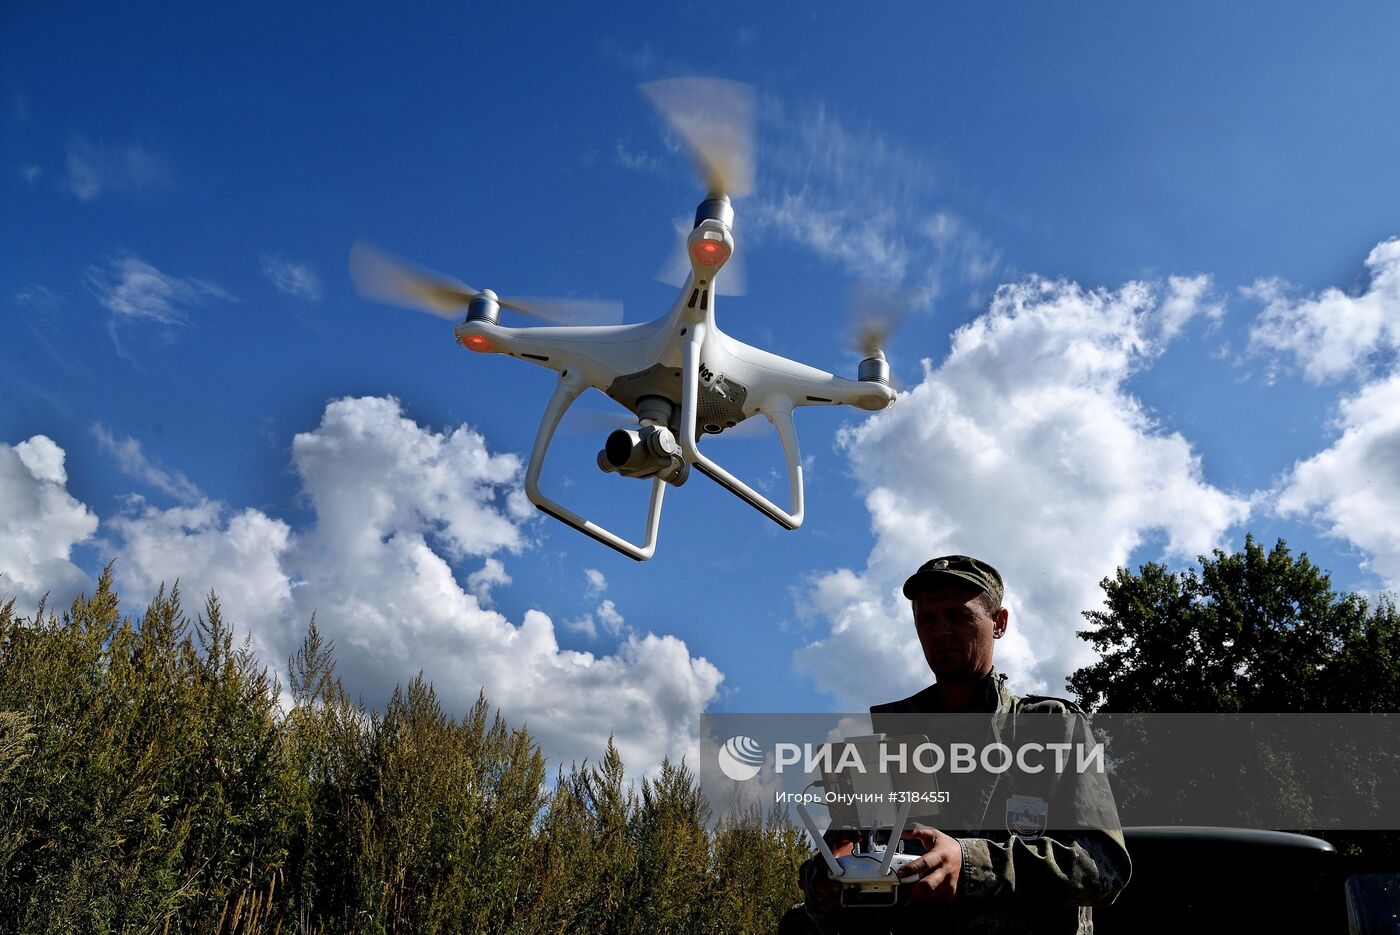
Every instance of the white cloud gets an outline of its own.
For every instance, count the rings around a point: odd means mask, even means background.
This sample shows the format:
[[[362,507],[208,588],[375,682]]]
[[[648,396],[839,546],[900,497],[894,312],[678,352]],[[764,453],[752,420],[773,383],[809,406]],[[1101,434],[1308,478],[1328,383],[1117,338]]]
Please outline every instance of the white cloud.
[[[43,312],[51,311],[60,308],[64,303],[63,299],[47,287],[35,282],[21,288],[14,293],[14,300],[19,304],[37,309]]]
[[[494,558],[488,558],[481,569],[471,573],[467,580],[468,588],[482,606],[489,606],[492,601],[491,588],[508,585],[512,582],[512,577],[506,572],[502,562]]]
[[[291,296],[315,302],[321,300],[323,288],[320,278],[309,264],[297,263],[283,256],[264,254],[260,257],[260,272],[278,291]]]
[[[596,759],[612,733],[630,766],[640,772],[658,765],[662,756],[689,754],[700,712],[723,680],[720,671],[672,637],[631,633],[607,656],[560,649],[551,617],[530,609],[518,624],[484,605],[490,588],[510,581],[499,556],[527,547],[523,524],[533,514],[520,492],[521,463],[515,455],[490,452],[483,437],[464,426],[448,432],[429,431],[410,420],[392,398],[340,399],[327,405],[320,426],[293,439],[293,462],[316,521],[295,533],[285,523],[254,510],[238,512],[210,503],[161,511],[145,505],[111,523],[124,544],[119,570],[130,598],[147,598],[158,581],[180,577],[187,596],[218,589],[232,624],[251,628],[263,658],[281,662],[292,652],[313,610],[323,631],[336,645],[338,668],[353,693],[382,701],[391,687],[423,671],[449,710],[463,711],[482,688],[512,723],[527,725],[551,757]],[[462,587],[456,567],[475,565]]]
[[[121,255],[109,259],[106,267],[92,266],[87,269],[86,279],[101,304],[120,319],[153,321],[165,324],[181,324],[186,320],[186,308],[216,301],[228,301],[234,298],[216,284],[193,278],[182,278],[163,273],[155,267],[132,255]]]
[[[755,234],[778,233],[811,250],[824,259],[837,261],[854,273],[883,281],[902,281],[910,267],[911,251],[909,242],[893,233],[900,225],[897,215],[887,207],[877,205],[873,211],[862,212],[835,199],[823,199],[806,187],[779,193],[760,203],[753,220]]]
[[[1278,486],[1276,507],[1282,515],[1303,517],[1321,526],[1328,535],[1351,542],[1370,556],[1361,564],[1382,578],[1387,588],[1400,589],[1400,530],[1393,520],[1400,515],[1400,371],[1392,367],[1340,401],[1336,437],[1331,446],[1295,464]],[[1293,358],[1307,379],[1317,383],[1353,375],[1369,379],[1383,361],[1400,351],[1400,238],[1378,243],[1365,260],[1371,278],[1366,289],[1353,296],[1331,287],[1305,299],[1289,300],[1277,280],[1257,284],[1252,291],[1267,303],[1251,333],[1251,347]]]
[[[218,593],[227,620],[241,632],[249,632],[261,660],[281,670],[305,624],[298,617],[292,598],[292,581],[284,565],[293,539],[290,526],[255,509],[234,512],[217,503],[204,501],[194,505],[160,509],[133,497],[131,510],[108,521],[107,526],[120,537],[119,560],[116,567],[119,591],[128,603],[146,603],[161,583],[181,585],[186,612],[198,612],[211,589]]]
[[[606,591],[608,584],[604,575],[599,569],[587,568],[584,571],[588,583],[586,591],[587,595],[597,595]]]
[[[592,614],[586,613],[580,617],[564,621],[564,627],[569,631],[581,634],[591,639],[597,639],[597,627]]]
[[[42,167],[32,164],[21,167],[20,171],[20,175],[29,185],[33,186],[42,177],[43,173]]]
[[[1326,450],[1296,464],[1282,485],[1276,506],[1285,515],[1303,515],[1324,527],[1329,534],[1352,542],[1372,556],[1364,565],[1379,575],[1390,590],[1400,588],[1400,489],[1400,371],[1373,383],[1341,402],[1338,439]]]
[[[661,171],[662,167],[660,160],[653,155],[632,150],[624,140],[618,140],[615,145],[614,157],[618,166],[627,170],[654,173]]]
[[[622,633],[625,622],[623,617],[611,599],[605,599],[596,610],[597,615],[599,620],[611,635],[617,636]]]
[[[887,699],[870,697],[872,683],[892,699],[930,680],[899,587],[917,565],[939,553],[968,552],[994,563],[1006,577],[1012,625],[996,657],[1021,691],[1063,692],[1063,678],[1093,655],[1074,635],[1084,625],[1080,613],[1102,604],[1097,582],[1127,560],[1149,534],[1161,533],[1172,556],[1191,557],[1212,547],[1249,512],[1246,502],[1205,482],[1198,457],[1182,436],[1162,430],[1124,388],[1126,379],[1162,351],[1162,339],[1199,311],[1184,304],[1208,290],[1174,282],[1165,287],[1133,282],[1113,292],[1035,278],[998,289],[988,311],[956,333],[947,359],[936,368],[926,361],[924,380],[889,409],[844,432],[841,440],[865,499],[876,541],[863,570],[839,569],[816,577],[799,602],[804,615],[828,623],[828,631],[797,654],[796,665],[845,704],[860,706]]]
[[[929,161],[905,149],[872,127],[850,127],[820,102],[792,107],[772,97],[757,101],[756,124],[764,146],[754,192],[736,205],[739,248],[722,278],[722,291],[742,295],[743,244],[770,238],[791,242],[840,267],[856,281],[900,283],[909,287],[918,307],[932,302],[949,282],[981,287],[1001,265],[1001,254],[986,237],[947,207],[938,207],[937,173]],[[688,215],[675,219],[680,243],[656,278],[679,285],[689,270],[683,243],[694,219]],[[625,142],[616,144],[616,163],[632,171],[651,171],[678,164],[674,156],[664,160],[632,150]],[[663,128],[661,141],[673,155],[685,148],[674,128]],[[700,123],[741,105],[734,101],[714,101],[715,111],[700,108]]]
[[[80,201],[92,201],[106,193],[124,191],[167,190],[173,187],[173,179],[166,161],[139,142],[119,141],[94,143],[80,134],[74,134],[69,141],[66,157],[67,173],[65,185]]]
[[[1391,239],[1378,244],[1365,259],[1371,280],[1365,291],[1353,296],[1331,287],[1304,299],[1290,299],[1286,284],[1276,279],[1257,281],[1246,293],[1264,302],[1264,308],[1250,333],[1250,347],[1255,350],[1293,359],[1308,380],[1318,383],[1339,379],[1357,371],[1368,371],[1378,357],[1393,356],[1400,348],[1400,239]]]
[[[193,482],[180,471],[171,472],[153,465],[143,452],[140,443],[134,438],[117,439],[103,424],[97,423],[92,426],[92,431],[100,446],[116,458],[120,469],[130,477],[144,482],[185,504],[193,504],[204,499],[203,494]]]
[[[73,547],[91,538],[98,525],[98,518],[68,492],[64,450],[46,436],[36,435],[14,446],[0,444],[0,595],[17,598],[20,613],[30,612],[45,593],[50,594],[51,606],[63,606],[91,584],[87,576],[71,559]]]
[[[533,514],[524,498],[509,496],[522,465],[514,454],[490,454],[481,435],[463,426],[445,434],[426,431],[404,415],[396,399],[370,398],[336,400],[328,405],[317,429],[295,436],[292,447],[294,464],[318,516],[318,529],[329,546],[345,554],[365,553],[397,535],[431,536],[452,560],[521,548],[524,540],[517,522]]]
[[[1213,322],[1219,321],[1224,315],[1225,307],[1223,302],[1212,297],[1210,293],[1211,284],[1210,277],[1202,274],[1192,277],[1172,276],[1168,278],[1168,292],[1161,304],[1159,315],[1160,340],[1167,342],[1177,336],[1189,321],[1198,315],[1204,315]]]
[[[598,623],[609,634],[614,637],[620,637],[631,632],[625,629],[625,619],[611,599],[604,599],[594,611],[564,622],[565,629],[587,636],[590,640],[598,637]],[[584,596],[597,597],[604,593],[609,586],[604,574],[599,569],[585,568],[584,572],[587,582]]]
[[[918,291],[921,303],[933,300],[947,280],[977,285],[1000,266],[1000,255],[987,240],[949,209],[930,210],[927,206],[937,200],[934,168],[872,128],[850,129],[821,105],[788,111],[771,99],[762,109],[762,122],[768,135],[758,194],[744,202],[742,215],[754,236],[778,236],[803,246],[825,260],[840,264],[856,280],[903,282]]]
[[[258,509],[238,510],[204,499],[163,510],[136,496],[107,523],[121,591],[129,607],[148,601],[160,584],[180,582],[188,611],[195,612],[210,589],[218,591],[229,623],[250,635],[259,657],[280,671],[297,645],[313,610],[326,636],[336,642],[338,664],[351,692],[381,703],[394,683],[404,683],[422,670],[449,711],[464,711],[482,688],[513,724],[527,724],[548,755],[559,760],[597,758],[613,734],[630,767],[638,773],[657,767],[663,756],[692,755],[699,714],[715,696],[723,676],[710,662],[692,655],[679,638],[632,631],[609,599],[597,609],[605,627],[622,641],[609,655],[562,650],[549,615],[530,609],[518,624],[484,605],[492,588],[511,582],[499,556],[527,546],[522,525],[531,514],[520,492],[520,459],[489,451],[482,436],[465,427],[439,433],[417,426],[392,399],[342,399],[328,405],[319,426],[294,438],[293,461],[316,519],[302,531]],[[67,492],[64,450],[42,435],[0,449],[0,589],[31,606],[46,590],[63,603],[90,583],[71,559],[72,546],[92,538],[99,520]],[[135,444],[95,427],[100,442],[148,482],[154,469]],[[461,586],[455,566],[476,565]],[[164,483],[194,496],[180,485],[164,472]]]

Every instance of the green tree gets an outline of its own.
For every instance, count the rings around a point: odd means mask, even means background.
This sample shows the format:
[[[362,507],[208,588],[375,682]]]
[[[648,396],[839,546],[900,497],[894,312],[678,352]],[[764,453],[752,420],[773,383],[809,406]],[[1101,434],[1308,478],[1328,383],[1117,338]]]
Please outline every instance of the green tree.
[[[1304,555],[1293,557],[1282,539],[1268,552],[1249,536],[1241,552],[1200,558],[1200,568],[1173,572],[1162,564],[1145,563],[1136,575],[1125,568],[1103,581],[1106,608],[1084,613],[1092,627],[1080,633],[1100,654],[1100,661],[1076,671],[1067,684],[1087,709],[1121,712],[1376,712],[1400,710],[1400,617],[1393,602],[1385,597],[1371,603],[1359,595],[1335,593],[1327,575]]]
[[[290,707],[283,718],[281,731],[283,779],[289,830],[283,889],[286,914],[299,931],[312,931],[318,926],[344,927],[354,901],[350,859],[349,817],[355,801],[354,793],[365,756],[362,725],[369,721],[363,706],[353,703],[334,670],[333,646],[322,638],[314,614],[302,643],[288,663]]]
[[[1124,568],[1103,581],[1105,608],[1084,613],[1091,626],[1080,634],[1100,653],[1100,661],[1076,671],[1067,682],[1085,708],[1123,713],[1376,713],[1400,711],[1400,613],[1386,595],[1371,602],[1359,595],[1334,591],[1327,575],[1304,555],[1293,556],[1282,539],[1267,551],[1249,535],[1242,551],[1200,557],[1200,567],[1174,572],[1159,563],[1143,564],[1136,575]],[[1117,719],[1112,743],[1120,766],[1114,790],[1126,815],[1136,802],[1153,801],[1163,811],[1191,812],[1193,796],[1217,804],[1229,800],[1243,823],[1261,814],[1260,824],[1305,829],[1316,816],[1330,814],[1340,797],[1374,805],[1400,769],[1398,752],[1341,738],[1327,763],[1301,766],[1288,755],[1282,735],[1269,729],[1240,735],[1229,770],[1193,755],[1195,736],[1186,725],[1154,719],[1150,728]],[[1324,834],[1341,847],[1400,860],[1400,835],[1362,832]],[[1195,772],[1183,778],[1181,764],[1190,763]]]
[[[756,806],[740,809],[726,816],[715,832],[713,916],[721,922],[716,931],[754,933],[771,931],[783,913],[803,898],[797,883],[799,865],[812,853],[804,833],[793,826],[786,812],[772,810],[765,815]]]
[[[120,617],[109,567],[92,597],[79,597],[61,617],[41,606],[33,618],[18,620],[11,607],[0,615],[0,709],[21,710],[28,726],[24,758],[9,769],[0,839],[8,843],[0,869],[0,929],[11,931],[104,931],[206,928],[228,914],[251,920],[269,906],[285,840],[277,781],[279,766],[274,693],[246,647],[235,650],[214,597],[194,624],[182,614],[179,587],[158,591],[138,623]]]
[[[658,775],[644,781],[631,824],[632,846],[638,856],[635,910],[625,931],[639,933],[662,931],[692,932],[703,930],[708,911],[710,839],[705,829],[710,809],[692,773],[683,761],[679,766],[666,759]]]
[[[637,805],[634,790],[626,780],[624,762],[611,736],[607,747],[599,765],[580,771],[576,777],[576,793],[584,805],[589,821],[587,852],[590,869],[589,900],[579,919],[580,930],[597,933],[625,932],[625,921],[637,884],[640,857],[632,838],[632,826]]]

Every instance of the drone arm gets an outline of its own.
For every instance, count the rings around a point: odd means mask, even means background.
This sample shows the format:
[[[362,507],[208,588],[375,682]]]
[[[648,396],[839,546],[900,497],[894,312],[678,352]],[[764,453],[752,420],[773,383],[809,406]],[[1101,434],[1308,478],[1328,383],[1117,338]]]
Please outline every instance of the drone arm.
[[[795,428],[792,421],[792,400],[777,397],[765,405],[763,410],[777,430],[787,463],[789,477],[791,512],[783,510],[699,451],[695,435],[697,422],[700,353],[706,336],[706,326],[703,321],[693,324],[683,351],[684,366],[679,437],[685,459],[699,470],[787,529],[795,529],[802,525],[804,510],[802,469]]]
[[[561,375],[554,393],[547,406],[536,436],[525,478],[525,489],[528,499],[541,511],[575,528],[598,541],[638,561],[650,560],[655,551],[666,482],[653,478],[646,527],[645,543],[639,546],[567,509],[544,494],[539,485],[539,479],[550,442],[562,417],[587,385],[577,373],[566,370]]]

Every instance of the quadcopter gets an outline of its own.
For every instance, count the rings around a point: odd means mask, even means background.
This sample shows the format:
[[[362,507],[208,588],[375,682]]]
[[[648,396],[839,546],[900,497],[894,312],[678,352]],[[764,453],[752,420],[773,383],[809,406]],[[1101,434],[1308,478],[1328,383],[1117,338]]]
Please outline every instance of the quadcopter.
[[[715,316],[717,285],[735,252],[733,198],[746,194],[752,187],[751,127],[752,97],[749,86],[721,79],[679,78],[644,84],[641,89],[693,154],[708,187],[685,241],[688,273],[671,310],[654,321],[631,324],[561,324],[512,327],[498,323],[503,309],[551,321],[583,318],[600,306],[508,299],[414,267],[359,241],[351,250],[349,271],[359,291],[368,298],[409,306],[457,320],[454,337],[468,351],[505,355],[557,371],[558,380],[536,434],[524,480],[526,495],[538,509],[639,562],[655,554],[665,489],[685,483],[693,467],[786,529],[798,529],[804,518],[803,475],[793,414],[798,407],[847,405],[870,411],[884,410],[896,399],[883,349],[884,324],[867,319],[858,342],[865,355],[852,381],[738,341],[719,330]],[[596,461],[603,472],[652,481],[643,543],[637,544],[556,501],[541,488],[540,476],[556,429],[576,399],[592,386],[629,410],[637,422],[609,433]],[[772,424],[780,441],[789,477],[789,505],[779,506],[731,473],[699,449],[702,438],[723,433],[760,414]]]

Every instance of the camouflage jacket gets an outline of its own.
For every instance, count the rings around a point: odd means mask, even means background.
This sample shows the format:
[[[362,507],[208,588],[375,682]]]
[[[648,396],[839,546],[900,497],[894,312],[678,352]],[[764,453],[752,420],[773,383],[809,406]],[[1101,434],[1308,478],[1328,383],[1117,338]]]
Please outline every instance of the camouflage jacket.
[[[1027,933],[1064,935],[1092,932],[1091,906],[1110,904],[1128,881],[1131,867],[1106,776],[1068,771],[1057,778],[1027,777],[1012,780],[1009,773],[998,779],[983,776],[962,792],[977,817],[943,815],[922,821],[960,840],[963,858],[956,899],[947,906],[901,905],[892,910],[848,909],[834,913],[813,912],[809,903],[807,914],[821,934],[862,932]],[[989,736],[1011,744],[1018,729],[1024,735],[1043,724],[1087,736],[1088,718],[1072,703],[1056,698],[1012,695],[1005,686],[1005,675],[993,670],[986,681],[984,698],[975,710],[989,714]],[[909,721],[889,715],[942,715],[936,691],[931,687],[904,699],[870,708],[876,731],[905,733],[889,725]],[[1024,801],[1038,802],[1042,828],[1021,829],[1016,825],[1014,805]],[[1066,829],[1055,818],[1075,814],[1074,828]],[[1043,713],[1060,716],[1052,719],[1018,717]],[[1000,828],[1018,827],[1020,835]],[[981,829],[960,833],[962,827]]]

